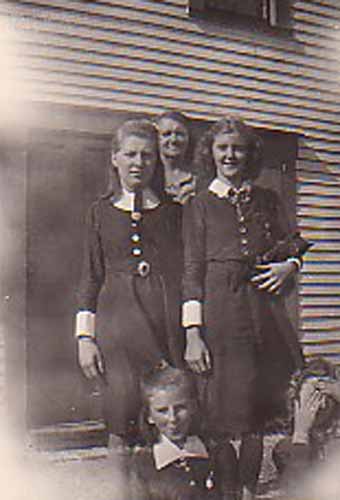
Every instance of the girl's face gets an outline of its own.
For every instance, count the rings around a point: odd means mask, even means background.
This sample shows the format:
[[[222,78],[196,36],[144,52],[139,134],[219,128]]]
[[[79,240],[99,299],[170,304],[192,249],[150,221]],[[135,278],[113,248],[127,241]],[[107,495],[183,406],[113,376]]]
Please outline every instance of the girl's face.
[[[237,184],[243,181],[247,166],[248,152],[248,146],[246,141],[242,136],[237,133],[228,133],[222,132],[215,136],[212,146],[212,153],[218,178],[223,181],[227,180],[233,184]]]
[[[155,425],[160,433],[167,437],[171,441],[177,443],[183,442],[187,438],[194,411],[194,403],[189,397],[186,389],[182,387],[173,387],[155,391],[149,399],[149,422]]]
[[[161,157],[176,158],[183,158],[186,152],[188,146],[189,140],[189,135],[187,130],[185,126],[181,123],[173,119],[169,118],[162,118],[158,124],[159,148]]]
[[[153,175],[157,159],[156,144],[152,139],[141,137],[135,135],[131,135],[122,138],[119,150],[112,154],[112,160],[113,166],[117,169],[122,187],[129,191],[133,191],[148,186]]]

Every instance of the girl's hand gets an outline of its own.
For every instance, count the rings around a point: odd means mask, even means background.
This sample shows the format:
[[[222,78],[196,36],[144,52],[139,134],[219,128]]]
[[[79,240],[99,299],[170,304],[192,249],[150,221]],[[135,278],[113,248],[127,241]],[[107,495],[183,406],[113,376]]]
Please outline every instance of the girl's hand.
[[[290,276],[296,272],[297,267],[294,263],[289,261],[274,263],[265,264],[256,266],[256,270],[262,271],[251,279],[251,281],[258,289],[266,291],[270,293],[279,294],[282,288],[286,281]]]
[[[293,443],[308,443],[309,439],[309,433],[314,423],[316,415],[320,407],[323,407],[325,396],[316,388],[318,383],[312,382],[305,382],[302,386],[299,401],[294,401],[294,424]]]
[[[328,381],[320,380],[322,381],[318,381],[316,386],[322,393],[331,397],[338,403],[340,403],[340,381],[336,380],[337,381]]]
[[[174,201],[182,205],[183,205],[192,197],[196,194],[196,178],[192,174],[188,174],[188,176],[180,181],[179,183],[173,186],[173,188],[170,187],[168,190],[169,194],[172,191]]]
[[[190,369],[194,372],[200,374],[211,369],[211,361],[209,352],[207,347],[204,341],[202,340],[199,327],[191,327],[186,329],[186,348],[184,357]]]
[[[104,368],[103,359],[99,348],[97,344],[89,337],[84,337],[78,339],[78,361],[83,371],[85,376],[89,379],[97,377],[104,374]]]

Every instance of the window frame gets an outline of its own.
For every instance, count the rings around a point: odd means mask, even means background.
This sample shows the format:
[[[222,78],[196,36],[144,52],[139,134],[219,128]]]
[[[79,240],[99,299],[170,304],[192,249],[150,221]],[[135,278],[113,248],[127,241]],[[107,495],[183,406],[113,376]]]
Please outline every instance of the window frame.
[[[220,7],[215,8],[209,5],[209,0],[188,0],[188,5],[187,9],[190,16],[203,18],[209,20],[225,24],[238,24],[273,30],[289,29],[290,19],[290,0],[262,0],[262,9],[267,9],[266,18],[251,14],[243,14],[235,12],[231,9]],[[224,0],[216,0],[217,3],[222,3]]]

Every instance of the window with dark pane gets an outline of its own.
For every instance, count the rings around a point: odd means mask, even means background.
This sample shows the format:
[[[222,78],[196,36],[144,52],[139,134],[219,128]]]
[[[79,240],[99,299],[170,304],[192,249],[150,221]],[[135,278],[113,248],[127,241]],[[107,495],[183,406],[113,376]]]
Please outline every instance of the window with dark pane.
[[[217,17],[219,21],[232,20],[236,18],[246,20],[255,20],[260,23],[270,26],[286,26],[287,22],[287,16],[289,12],[289,0],[201,0],[189,0],[189,13]]]

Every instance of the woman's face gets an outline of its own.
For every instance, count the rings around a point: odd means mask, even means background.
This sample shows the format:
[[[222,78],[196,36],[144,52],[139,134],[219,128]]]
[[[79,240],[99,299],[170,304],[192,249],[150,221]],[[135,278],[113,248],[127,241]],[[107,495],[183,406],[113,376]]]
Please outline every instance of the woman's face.
[[[169,158],[173,159],[178,158],[183,158],[185,155],[188,147],[189,139],[189,134],[185,126],[180,122],[170,118],[164,118],[159,121],[158,126],[159,148],[161,157]]]
[[[215,136],[212,146],[212,153],[216,169],[217,177],[223,181],[227,180],[233,184],[241,182],[244,178],[247,166],[248,152],[248,146],[246,141],[242,136],[237,133],[228,133],[222,132]]]
[[[122,138],[119,150],[112,154],[112,160],[113,166],[117,169],[122,187],[129,191],[133,191],[148,186],[153,175],[157,159],[156,144],[152,139],[141,137],[135,135],[131,135]]]
[[[188,396],[186,388],[180,387],[172,387],[161,390],[155,391],[149,400],[149,422],[155,425],[160,433],[167,437],[171,441],[179,443],[184,441],[188,435],[189,429],[194,412],[194,404]]]

